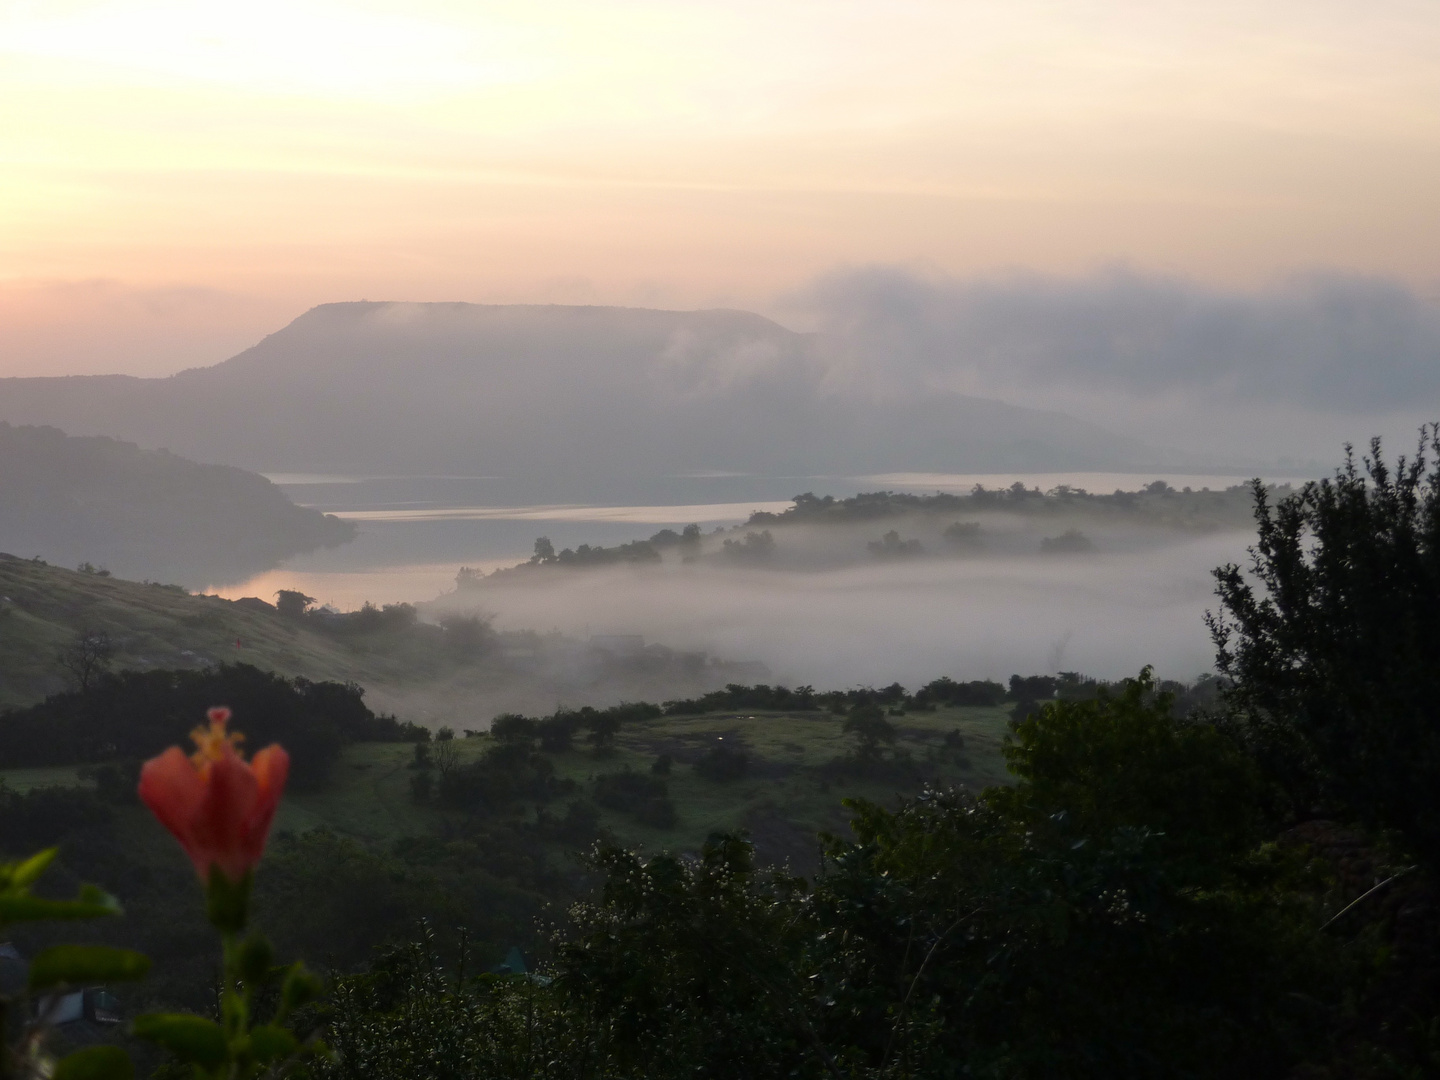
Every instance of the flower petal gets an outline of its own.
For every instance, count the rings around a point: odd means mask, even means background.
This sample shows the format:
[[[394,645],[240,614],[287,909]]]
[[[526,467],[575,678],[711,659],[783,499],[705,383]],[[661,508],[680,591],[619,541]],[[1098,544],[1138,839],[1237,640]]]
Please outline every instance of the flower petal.
[[[192,822],[205,794],[206,785],[186,754],[177,747],[173,747],[144,764],[141,773],[138,794],[156,817],[180,842],[187,852],[192,851]]]
[[[253,771],[232,751],[228,751],[205,768],[206,791],[195,818],[193,832],[197,852],[204,857],[206,869],[216,864],[231,882],[238,882],[252,866],[245,849],[246,823],[253,813],[258,799],[258,787]]]
[[[258,788],[258,795],[254,810],[247,824],[246,852],[252,866],[260,860],[288,776],[289,756],[282,746],[273,744],[255,754],[252,765]]]

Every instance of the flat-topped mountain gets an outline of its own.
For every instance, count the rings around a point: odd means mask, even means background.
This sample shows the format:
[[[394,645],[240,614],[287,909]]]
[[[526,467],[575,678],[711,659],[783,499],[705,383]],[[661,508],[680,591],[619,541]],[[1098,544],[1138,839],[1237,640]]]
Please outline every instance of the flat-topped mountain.
[[[841,372],[819,337],[793,332],[756,314],[726,310],[684,312],[621,308],[358,302],[322,305],[227,362],[159,379],[107,376],[0,380],[0,419],[53,424],[75,433],[105,433],[192,456],[262,470],[353,472],[475,472],[538,481],[727,470],[773,475],[866,473],[901,470],[1094,469],[1155,465],[1155,451],[1074,418],[947,392],[890,390]]]
[[[293,505],[280,489],[262,476],[229,466],[198,464],[165,451],[148,450],[106,437],[71,437],[51,427],[14,427],[0,421],[0,550],[70,566],[88,562],[129,577],[176,581],[196,587],[213,582],[239,580],[295,554],[345,542],[354,535],[354,527],[331,516]]]

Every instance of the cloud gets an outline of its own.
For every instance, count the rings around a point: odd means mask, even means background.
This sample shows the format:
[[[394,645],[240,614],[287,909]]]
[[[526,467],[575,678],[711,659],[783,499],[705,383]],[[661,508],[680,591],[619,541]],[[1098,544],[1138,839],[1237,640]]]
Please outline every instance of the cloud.
[[[980,391],[1063,385],[1087,392],[1109,391],[1144,399],[1176,394],[1263,405],[1290,405],[1336,413],[1372,414],[1419,405],[1440,405],[1440,310],[1414,292],[1388,280],[1336,274],[1311,274],[1253,293],[1221,291],[1174,279],[1116,270],[1074,280],[1030,275],[967,281],[922,276],[900,269],[878,267],[830,274],[808,287],[795,301],[827,337],[838,366],[858,378],[873,376]]]

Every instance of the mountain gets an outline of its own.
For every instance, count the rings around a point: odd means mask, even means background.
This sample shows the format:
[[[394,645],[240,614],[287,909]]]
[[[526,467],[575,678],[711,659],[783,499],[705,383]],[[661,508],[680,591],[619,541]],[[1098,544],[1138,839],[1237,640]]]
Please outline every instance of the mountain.
[[[623,308],[357,302],[321,305],[229,361],[159,379],[104,376],[0,379],[0,420],[57,425],[71,432],[111,434],[190,456],[265,471],[424,473],[479,472],[538,484],[711,471],[807,476],[902,471],[966,471],[1155,467],[1162,454],[1072,417],[951,393],[864,385],[838,371],[819,338],[793,332],[756,314],[727,310],[683,312]]]
[[[197,586],[245,578],[297,553],[345,542],[354,535],[354,527],[331,516],[296,506],[265,477],[229,466],[197,464],[166,451],[147,450],[106,437],[72,437],[52,427],[15,427],[0,421],[0,550],[70,565],[89,562],[130,577],[153,577]]]

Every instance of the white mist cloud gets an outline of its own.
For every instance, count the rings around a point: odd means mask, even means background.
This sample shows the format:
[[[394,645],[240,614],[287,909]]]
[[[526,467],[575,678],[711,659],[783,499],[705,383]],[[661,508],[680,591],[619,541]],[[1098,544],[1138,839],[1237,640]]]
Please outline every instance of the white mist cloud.
[[[1319,273],[1289,278],[1265,290],[1223,291],[1178,279],[1119,270],[1071,279],[1028,274],[963,280],[929,276],[887,266],[830,273],[792,298],[793,310],[821,329],[838,377],[891,394],[940,387],[1059,409],[1134,435],[1211,453],[1337,456],[1340,443],[1379,433],[1412,437],[1415,425],[1440,413],[1440,306],[1404,284],[1377,278]]]
[[[1336,274],[1295,277],[1267,290],[1247,293],[1218,291],[1181,280],[1117,271],[1072,280],[1031,275],[963,281],[923,277],[898,269],[877,268],[831,274],[812,285],[800,300],[814,309],[825,334],[842,345],[842,355],[877,372],[906,374],[943,382],[973,377],[991,385],[1060,383],[1156,397],[1181,389],[1220,399],[1252,399],[1358,413],[1382,410],[1420,398],[1440,405],[1440,308],[1396,281]]]
[[[937,677],[989,678],[1062,669],[1115,678],[1133,674],[1150,662],[1165,676],[1189,679],[1213,667],[1213,652],[1202,617],[1215,604],[1210,570],[1224,562],[1243,559],[1248,533],[1225,533],[1149,550],[1116,551],[1072,559],[1035,555],[1015,558],[933,559],[808,572],[735,569],[696,564],[553,574],[545,584],[494,585],[455,598],[497,615],[497,626],[508,629],[558,629],[571,634],[638,633],[672,647],[701,649],[724,658],[763,660],[779,682],[834,687],[901,681],[912,688]]]

